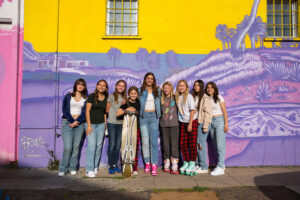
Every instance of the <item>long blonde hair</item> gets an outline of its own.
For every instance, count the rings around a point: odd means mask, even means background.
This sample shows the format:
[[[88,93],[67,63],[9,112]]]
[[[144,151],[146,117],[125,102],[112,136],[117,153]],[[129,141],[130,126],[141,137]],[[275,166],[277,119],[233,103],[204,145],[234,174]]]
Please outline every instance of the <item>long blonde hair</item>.
[[[173,94],[174,89],[172,83],[168,81],[166,82],[162,85],[162,91],[161,104],[164,105],[165,103],[165,98],[167,97],[163,91],[164,86],[166,86],[166,85],[170,87],[171,89],[170,95],[171,101],[172,102],[174,98],[174,92]]]
[[[182,94],[184,96],[183,103],[185,104],[187,100],[189,92],[189,88],[188,83],[184,80],[180,80],[177,85],[176,87],[176,91],[175,95],[176,103],[179,104],[179,95],[180,97],[179,90],[179,85],[181,82],[185,83],[186,87],[186,91]]]

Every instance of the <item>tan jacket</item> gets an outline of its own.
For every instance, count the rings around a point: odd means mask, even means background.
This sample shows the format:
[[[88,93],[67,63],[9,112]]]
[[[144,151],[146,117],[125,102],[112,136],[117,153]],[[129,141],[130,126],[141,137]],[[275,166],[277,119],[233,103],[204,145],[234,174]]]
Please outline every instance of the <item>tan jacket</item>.
[[[209,96],[206,94],[204,94],[201,100],[199,109],[198,114],[198,123],[202,123],[203,125],[203,132],[208,132],[208,130],[209,126],[212,121],[212,110]]]

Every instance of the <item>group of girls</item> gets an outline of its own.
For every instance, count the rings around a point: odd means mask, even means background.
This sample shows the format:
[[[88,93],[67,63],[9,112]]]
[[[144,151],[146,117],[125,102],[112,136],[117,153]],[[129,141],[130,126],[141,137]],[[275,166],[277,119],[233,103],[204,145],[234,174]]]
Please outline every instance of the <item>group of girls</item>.
[[[180,80],[177,85],[175,94],[171,82],[165,82],[161,88],[158,87],[153,73],[149,72],[144,76],[142,87],[131,86],[127,92],[127,85],[124,80],[120,80],[116,83],[114,93],[108,96],[108,83],[104,80],[97,81],[95,92],[88,96],[86,82],[82,79],[76,80],[72,92],[65,95],[62,107],[63,114],[62,127],[62,135],[64,146],[62,158],[59,167],[59,177],[69,173],[73,175],[77,174],[79,146],[85,129],[87,139],[86,160],[86,176],[95,177],[99,170],[99,164],[106,127],[108,131],[108,162],[109,166],[108,170],[110,174],[123,172],[117,167],[121,143],[123,116],[128,112],[133,112],[138,116],[137,131],[137,140],[135,162],[133,168],[133,174],[138,175],[138,156],[140,140],[142,144],[142,152],[144,163],[144,172],[157,176],[159,125],[161,129],[163,147],[164,171],[178,174],[179,170],[188,172],[195,171],[199,173],[208,173],[206,142],[208,134],[211,134],[218,156],[218,166],[211,171],[210,175],[219,175],[224,174],[225,166],[225,134],[228,130],[227,113],[224,100],[218,91],[216,84],[212,82],[207,83],[204,89],[204,82],[200,80],[195,81],[191,94],[186,80]],[[184,164],[178,169],[180,153],[180,148]]]

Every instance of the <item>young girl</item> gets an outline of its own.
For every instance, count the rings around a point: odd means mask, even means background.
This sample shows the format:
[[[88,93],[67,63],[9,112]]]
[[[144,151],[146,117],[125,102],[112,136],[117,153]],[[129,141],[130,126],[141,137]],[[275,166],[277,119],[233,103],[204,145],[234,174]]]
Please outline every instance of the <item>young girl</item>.
[[[207,146],[206,142],[208,134],[209,127],[212,120],[212,113],[209,96],[205,94],[204,86],[204,82],[201,80],[196,80],[194,83],[194,87],[192,92],[193,98],[197,97],[198,101],[196,105],[195,105],[198,112],[198,135],[197,139],[198,149],[198,155],[196,167],[196,172],[199,173],[207,173],[208,171],[207,158]],[[200,163],[200,167],[198,166]]]
[[[213,82],[208,82],[205,88],[206,93],[210,96],[210,98],[212,109],[212,121],[210,131],[211,134],[213,139],[214,145],[217,151],[218,155],[218,162],[217,166],[210,174],[214,176],[220,175],[224,174],[225,168],[225,161],[226,139],[226,134],[224,133],[228,132],[228,119],[227,112],[224,99],[221,95],[219,95],[218,89],[215,83]]]
[[[156,84],[156,80],[154,74],[148,71],[144,78],[143,84],[140,90],[140,101],[141,105],[140,116],[140,125],[142,140],[142,148],[143,156],[145,163],[145,173],[150,173],[150,161],[151,163],[151,173],[153,177],[157,175],[158,151],[158,131],[160,112],[161,112],[160,105],[160,91]]]
[[[84,79],[77,79],[74,84],[72,93],[67,93],[63,99],[62,108],[63,115],[62,120],[62,135],[64,147],[63,155],[59,165],[59,171],[58,176],[64,176],[69,170],[71,175],[77,174],[77,169],[79,148],[81,140],[83,135],[84,129],[86,103],[87,90],[86,83]]]
[[[108,155],[108,163],[110,167],[108,168],[109,174],[113,174],[116,172],[120,173],[122,172],[117,166],[117,165],[121,143],[122,136],[122,132],[123,120],[119,118],[117,118],[116,114],[121,105],[125,103],[127,98],[126,91],[126,82],[123,80],[119,80],[116,84],[114,93],[110,95],[107,101],[107,105],[106,112],[109,113],[108,119],[108,123],[107,125],[109,138]]]
[[[164,170],[166,172],[170,172],[170,159],[172,164],[172,168],[171,173],[178,174],[178,167],[179,151],[178,147],[179,137],[179,129],[177,105],[176,106],[175,98],[173,92],[173,85],[169,82],[165,82],[162,87],[163,93],[162,91],[161,104],[162,115],[160,119],[160,125],[162,130],[163,148]]]
[[[127,112],[135,112],[138,117],[140,110],[140,102],[138,98],[138,88],[134,86],[131,86],[128,91],[128,95],[129,97],[126,102],[125,104],[121,105],[117,112],[117,117],[122,116]],[[137,175],[138,173],[138,156],[140,140],[140,131],[138,127],[139,127],[139,120],[138,118],[137,125],[137,139],[136,148],[135,163],[133,167],[133,175]]]
[[[88,98],[86,108],[86,136],[88,144],[86,151],[86,171],[87,171],[86,175],[91,178],[95,177],[98,172],[98,168],[101,154],[102,146],[106,124],[106,108],[108,93],[108,86],[106,80],[98,80],[96,87],[95,92],[91,94]]]
[[[198,124],[195,115],[195,106],[193,96],[189,92],[188,83],[184,80],[180,80],[176,88],[176,92],[175,97],[178,107],[178,116],[180,123],[180,144],[184,162],[182,167],[179,169],[182,174],[186,173],[188,175],[194,173],[195,167],[195,162],[197,155],[196,140],[197,142],[197,128]]]

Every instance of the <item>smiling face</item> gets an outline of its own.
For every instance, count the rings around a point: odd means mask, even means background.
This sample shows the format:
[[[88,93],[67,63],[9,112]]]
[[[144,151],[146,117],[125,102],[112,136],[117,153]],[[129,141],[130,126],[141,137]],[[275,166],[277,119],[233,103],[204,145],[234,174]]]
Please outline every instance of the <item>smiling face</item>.
[[[102,93],[106,91],[107,90],[107,86],[105,82],[104,81],[100,81],[96,87],[98,91],[98,92]]]
[[[194,84],[193,88],[196,93],[200,92],[200,86],[199,82],[196,81]]]
[[[123,82],[119,82],[116,86],[116,91],[120,94],[124,92],[126,87],[125,83]]]
[[[213,96],[213,95],[215,91],[211,84],[208,84],[207,87],[207,93],[210,95],[208,96]]]
[[[145,80],[146,84],[148,87],[152,87],[152,86],[154,83],[154,79],[153,75],[148,75]]]
[[[137,99],[138,95],[137,91],[135,90],[131,90],[129,94],[129,98],[134,101]]]
[[[168,97],[170,96],[171,92],[171,87],[168,85],[164,85],[163,90],[164,94]]]
[[[178,90],[180,94],[181,94],[185,93],[187,89],[187,84],[186,86],[185,82],[181,81],[182,82],[179,82],[178,86]]]

